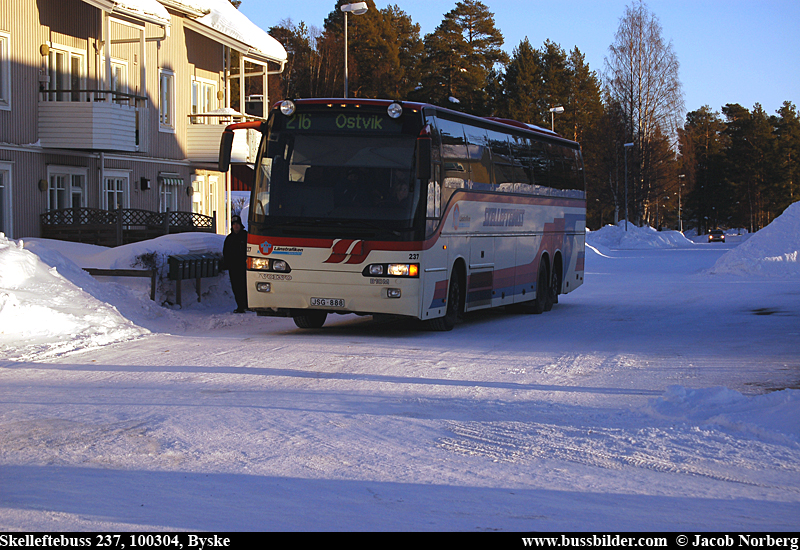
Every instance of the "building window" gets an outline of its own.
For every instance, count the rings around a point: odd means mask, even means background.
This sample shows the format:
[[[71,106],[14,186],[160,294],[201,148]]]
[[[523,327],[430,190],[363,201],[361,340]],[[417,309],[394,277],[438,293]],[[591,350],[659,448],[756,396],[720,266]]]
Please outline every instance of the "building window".
[[[174,86],[175,78],[174,73],[168,70],[161,69],[159,73],[159,124],[161,130],[174,131],[175,127],[175,115],[174,111],[175,107]]]
[[[12,213],[11,209],[12,205],[11,194],[11,164],[0,164],[0,232],[9,238],[13,238],[12,225]]]
[[[217,88],[216,83],[193,78],[191,85],[192,94],[191,99],[191,114],[207,113],[216,109],[217,101]],[[191,123],[196,124],[214,124],[218,123],[218,118],[202,117],[191,117]]]
[[[48,89],[59,93],[49,93],[47,99],[51,101],[82,101],[86,99],[86,94],[80,90],[84,89],[85,73],[85,62],[83,53],[75,51],[70,51],[60,46],[50,48],[48,59],[49,82]]]
[[[48,196],[48,210],[52,210],[68,208],[76,208],[84,206],[86,178],[87,169],[76,167],[48,167],[48,179],[49,183]]]
[[[10,57],[9,53],[10,45],[10,35],[2,33],[0,33],[0,109],[10,109]]]
[[[112,60],[111,65],[111,91],[127,94],[128,92],[127,78],[128,70],[127,62],[115,60]],[[114,101],[121,104],[129,104],[129,98],[115,94]]]
[[[176,174],[163,174],[159,176],[159,212],[173,211],[177,211],[178,207],[178,195],[180,191],[184,189],[184,181]]]
[[[113,210],[129,207],[129,178],[127,173],[115,173],[106,171],[102,191],[102,208],[106,210]]]

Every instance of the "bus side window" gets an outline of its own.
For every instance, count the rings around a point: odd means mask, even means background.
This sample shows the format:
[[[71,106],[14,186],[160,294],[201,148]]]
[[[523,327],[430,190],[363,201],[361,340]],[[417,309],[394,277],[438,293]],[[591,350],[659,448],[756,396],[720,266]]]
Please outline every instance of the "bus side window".
[[[441,171],[441,164],[434,164],[433,179],[428,184],[426,219],[426,237],[431,235],[438,225],[441,212]]]
[[[548,176],[549,168],[549,162],[545,150],[545,144],[541,142],[532,140],[530,149],[531,159],[533,166],[533,179],[532,183],[537,191],[540,192],[541,188],[549,186],[549,180]]]

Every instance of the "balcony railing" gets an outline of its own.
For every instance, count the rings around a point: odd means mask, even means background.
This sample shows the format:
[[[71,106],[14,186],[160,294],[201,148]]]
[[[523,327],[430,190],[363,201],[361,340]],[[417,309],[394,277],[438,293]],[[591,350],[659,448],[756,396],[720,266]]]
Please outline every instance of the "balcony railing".
[[[81,207],[47,211],[40,215],[41,237],[46,238],[106,246],[116,246],[149,239],[168,234],[186,232],[202,232],[215,233],[216,217],[183,211],[168,212],[164,213],[138,209],[121,209],[110,211],[92,208]]]
[[[46,148],[58,148],[133,152],[137,150],[139,143],[138,112],[137,107],[147,98],[131,94],[106,90],[72,89],[62,90],[41,90],[39,102],[39,136],[41,145]]]

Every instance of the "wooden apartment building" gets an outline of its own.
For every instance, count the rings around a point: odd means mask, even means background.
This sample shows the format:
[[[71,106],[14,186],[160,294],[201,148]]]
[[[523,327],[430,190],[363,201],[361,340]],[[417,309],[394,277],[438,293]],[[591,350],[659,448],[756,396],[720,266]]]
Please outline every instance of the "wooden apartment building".
[[[244,112],[244,98],[231,100],[231,82],[237,78],[264,78],[282,70],[287,56],[282,46],[231,6],[226,0],[0,0],[0,231],[10,238],[39,237],[41,214],[66,209],[139,209],[152,212],[181,211],[216,216],[216,232],[225,233],[229,223],[225,199],[230,177],[216,170],[220,134],[225,124],[237,119],[236,111]],[[252,162],[255,146],[238,136],[235,155],[240,162]],[[244,70],[245,60],[260,66],[260,71]]]

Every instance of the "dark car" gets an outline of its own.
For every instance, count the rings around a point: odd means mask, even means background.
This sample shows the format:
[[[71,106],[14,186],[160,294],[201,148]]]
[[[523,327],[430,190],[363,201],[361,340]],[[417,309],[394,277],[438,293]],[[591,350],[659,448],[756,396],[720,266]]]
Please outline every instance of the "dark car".
[[[711,229],[708,234],[708,242],[725,242],[725,236],[724,232],[720,229]]]

